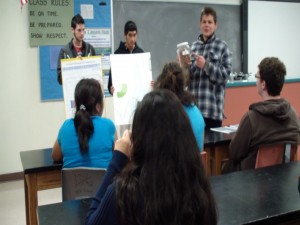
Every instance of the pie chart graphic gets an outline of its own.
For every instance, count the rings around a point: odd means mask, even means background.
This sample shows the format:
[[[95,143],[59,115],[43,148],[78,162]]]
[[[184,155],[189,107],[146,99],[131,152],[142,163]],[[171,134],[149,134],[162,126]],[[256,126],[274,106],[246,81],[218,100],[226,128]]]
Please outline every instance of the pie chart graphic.
[[[117,97],[120,98],[124,97],[126,95],[127,91],[127,86],[124,82],[122,85],[122,87],[121,91],[117,92]]]

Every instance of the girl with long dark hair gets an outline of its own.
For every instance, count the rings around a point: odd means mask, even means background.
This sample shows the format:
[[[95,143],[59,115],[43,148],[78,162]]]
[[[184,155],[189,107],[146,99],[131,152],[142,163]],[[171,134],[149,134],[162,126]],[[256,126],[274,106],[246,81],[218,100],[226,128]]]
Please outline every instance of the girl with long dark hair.
[[[210,184],[205,172],[194,135],[188,118],[178,98],[170,91],[162,89],[153,91],[145,95],[143,99],[138,105],[133,118],[132,132],[126,130],[121,138],[116,142],[113,157],[101,186],[91,204],[86,221],[88,225],[124,224],[137,225],[181,225],[186,224],[193,225],[197,224],[212,225],[217,225],[217,216],[215,202],[211,190]]]

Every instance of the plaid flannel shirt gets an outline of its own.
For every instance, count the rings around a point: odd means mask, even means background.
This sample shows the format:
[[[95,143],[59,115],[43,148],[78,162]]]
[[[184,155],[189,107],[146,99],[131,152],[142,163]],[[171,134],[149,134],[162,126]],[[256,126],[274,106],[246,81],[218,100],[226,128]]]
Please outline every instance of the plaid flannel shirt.
[[[206,63],[203,70],[196,66],[194,57],[191,58],[192,63],[190,67],[190,76],[188,89],[193,96],[195,97],[197,105],[201,112],[203,117],[221,121],[223,119],[223,115],[225,91],[226,84],[231,72],[231,53],[226,43],[217,37],[213,34],[205,43],[203,40],[202,35],[199,36],[197,41],[193,42],[191,49],[191,53],[195,53],[202,56],[206,59]]]

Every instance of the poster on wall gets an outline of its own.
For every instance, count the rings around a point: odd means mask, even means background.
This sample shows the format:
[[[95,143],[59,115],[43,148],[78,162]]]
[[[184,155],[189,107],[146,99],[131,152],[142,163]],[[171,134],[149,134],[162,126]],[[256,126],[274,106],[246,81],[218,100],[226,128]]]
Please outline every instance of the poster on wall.
[[[73,16],[74,0],[57,1],[49,0],[44,0],[42,1],[29,1],[28,7],[29,19],[29,34],[30,46],[55,45],[64,45],[67,41],[71,39],[72,35],[70,28],[70,20]]]

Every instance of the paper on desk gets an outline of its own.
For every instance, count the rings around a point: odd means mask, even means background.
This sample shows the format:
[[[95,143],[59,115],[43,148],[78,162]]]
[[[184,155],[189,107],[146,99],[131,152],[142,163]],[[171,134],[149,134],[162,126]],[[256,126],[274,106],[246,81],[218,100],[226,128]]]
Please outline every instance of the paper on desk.
[[[214,128],[210,128],[210,130],[223,133],[227,133],[227,134],[236,132],[238,128],[239,124],[234,124],[236,125],[232,125],[220,127]]]

